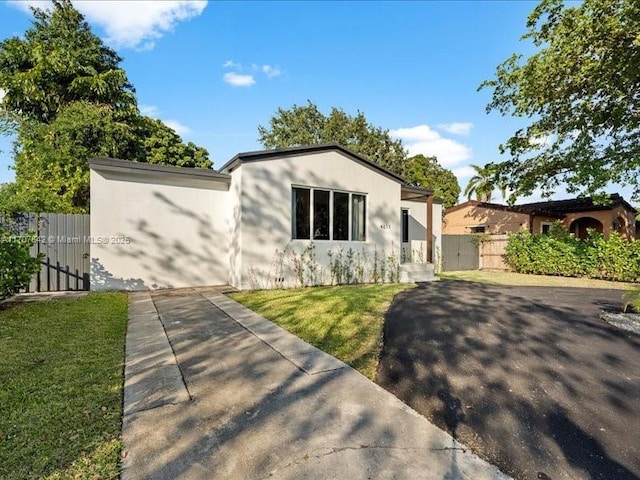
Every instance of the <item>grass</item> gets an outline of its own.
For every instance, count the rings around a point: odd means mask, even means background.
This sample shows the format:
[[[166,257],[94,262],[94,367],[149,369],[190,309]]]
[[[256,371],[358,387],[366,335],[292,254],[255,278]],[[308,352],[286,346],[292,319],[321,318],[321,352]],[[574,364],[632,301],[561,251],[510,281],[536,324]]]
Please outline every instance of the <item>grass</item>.
[[[475,271],[460,271],[456,272],[444,272],[439,274],[440,278],[444,279],[469,281],[497,285],[526,286],[563,287],[588,288],[612,289],[623,290],[631,290],[640,288],[638,284],[593,279],[540,275],[524,274],[509,272]]]
[[[289,290],[273,290],[236,293],[229,295],[235,300],[318,348],[345,362],[369,378],[374,379],[382,345],[382,330],[384,315],[393,297],[398,293],[413,286],[393,284],[391,285],[357,285],[330,287],[319,287]]]
[[[630,312],[640,313],[640,290],[628,290],[623,296],[623,311],[625,312],[629,311]]]
[[[127,316],[127,295],[120,293],[100,293],[81,298],[15,305],[0,309],[0,479],[27,479],[36,478],[53,479],[80,478],[118,479],[119,469],[124,353]]]

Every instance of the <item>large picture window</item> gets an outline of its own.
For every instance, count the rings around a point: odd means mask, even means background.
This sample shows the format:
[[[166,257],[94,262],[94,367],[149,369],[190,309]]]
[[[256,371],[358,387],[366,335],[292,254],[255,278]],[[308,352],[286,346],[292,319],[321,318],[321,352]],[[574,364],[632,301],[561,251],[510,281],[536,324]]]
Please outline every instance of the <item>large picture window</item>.
[[[366,241],[366,195],[320,189],[293,187],[292,192],[292,239],[301,239],[353,241]]]

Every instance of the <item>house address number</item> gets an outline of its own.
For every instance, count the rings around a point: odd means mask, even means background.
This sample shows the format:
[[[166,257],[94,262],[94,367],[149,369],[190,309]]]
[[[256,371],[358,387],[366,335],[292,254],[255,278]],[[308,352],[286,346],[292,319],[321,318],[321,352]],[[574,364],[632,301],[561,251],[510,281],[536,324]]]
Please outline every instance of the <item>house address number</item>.
[[[391,229],[391,225],[389,224],[380,224],[380,228],[384,230],[389,230]]]

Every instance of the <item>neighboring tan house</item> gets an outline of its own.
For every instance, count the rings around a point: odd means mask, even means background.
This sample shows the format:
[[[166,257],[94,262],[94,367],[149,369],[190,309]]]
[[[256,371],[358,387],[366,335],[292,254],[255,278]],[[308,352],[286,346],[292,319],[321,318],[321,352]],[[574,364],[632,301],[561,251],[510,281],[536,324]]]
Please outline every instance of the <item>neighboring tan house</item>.
[[[580,238],[587,237],[587,229],[593,229],[607,236],[612,231],[617,231],[630,240],[637,239],[636,210],[617,193],[609,196],[609,203],[605,205],[596,205],[591,197],[584,198],[523,204],[512,207],[498,204],[474,201],[468,201],[445,210],[443,221],[443,234],[489,233],[494,234],[515,232],[521,229],[526,229],[533,233],[546,233],[554,221],[560,220],[565,228]]]
[[[94,159],[90,161],[91,183],[91,288],[132,290],[213,285],[231,285],[240,289],[289,287],[304,284],[331,283],[337,275],[356,275],[363,282],[374,280],[383,263],[386,277],[393,271],[400,273],[400,281],[422,280],[433,275],[433,265],[440,250],[442,208],[429,190],[407,186],[403,178],[336,144],[239,153],[218,171],[153,165],[113,159]],[[336,262],[345,267],[340,272]],[[416,262],[406,266],[401,262]]]

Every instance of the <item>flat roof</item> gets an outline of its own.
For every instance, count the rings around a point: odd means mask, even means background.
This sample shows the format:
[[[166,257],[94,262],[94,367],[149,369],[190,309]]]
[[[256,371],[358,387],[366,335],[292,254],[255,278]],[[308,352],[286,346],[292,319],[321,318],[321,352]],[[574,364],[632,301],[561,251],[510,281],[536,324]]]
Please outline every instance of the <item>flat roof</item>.
[[[230,175],[224,174],[211,169],[170,166],[145,163],[126,160],[103,157],[89,159],[89,165],[91,169],[98,170],[137,173],[147,172],[153,174],[165,174],[186,176],[194,178],[217,180],[221,180],[228,183],[231,179]]]

